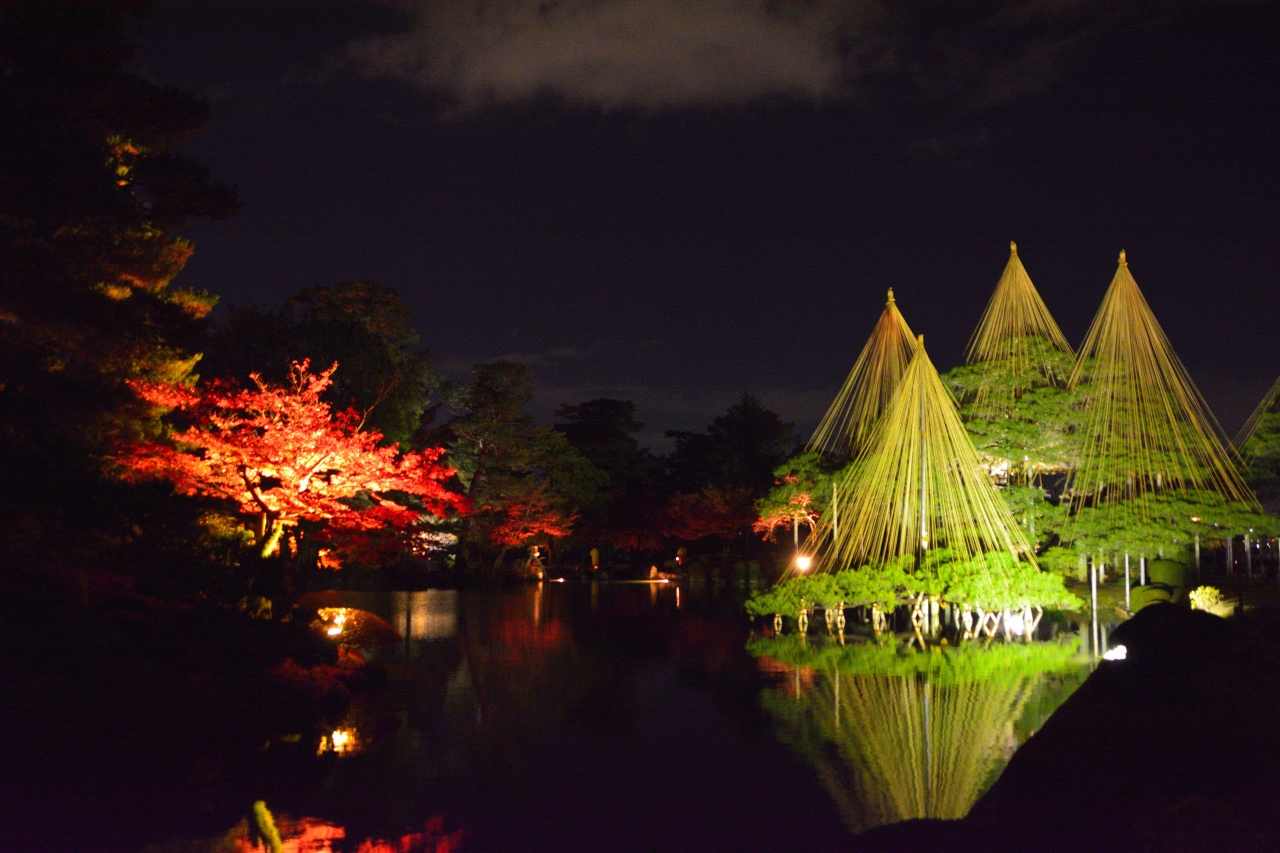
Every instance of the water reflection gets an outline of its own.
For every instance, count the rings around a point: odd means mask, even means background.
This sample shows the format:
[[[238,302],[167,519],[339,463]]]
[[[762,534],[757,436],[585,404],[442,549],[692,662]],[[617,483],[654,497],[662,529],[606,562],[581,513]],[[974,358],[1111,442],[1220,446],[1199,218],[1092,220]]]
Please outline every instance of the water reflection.
[[[252,853],[260,853],[274,849],[284,853],[337,853],[342,850],[358,853],[455,853],[461,849],[465,831],[445,832],[443,815],[432,818],[418,831],[407,832],[392,839],[366,838],[355,847],[348,839],[346,827],[321,819],[306,817],[294,820],[286,815],[272,815],[258,803],[253,818],[247,818],[227,832],[217,837],[190,841],[168,842],[149,845],[141,853]]]
[[[900,648],[896,642],[810,643],[796,636],[752,641],[750,648],[764,671],[780,675],[777,686],[764,692],[763,705],[776,721],[779,737],[812,765],[853,832],[910,818],[962,818],[998,775],[1013,753],[1082,682],[1089,668],[1078,643],[966,645],[952,648],[932,647],[926,652]]]
[[[892,646],[802,642],[796,636],[750,642],[741,599],[710,585],[551,582],[504,590],[338,593],[330,604],[371,611],[396,627],[404,641],[372,649],[372,668],[383,679],[357,691],[305,748],[273,745],[259,760],[294,769],[287,778],[247,786],[241,797],[262,797],[281,813],[324,819],[278,823],[303,849],[382,850],[438,813],[467,830],[466,851],[753,849],[839,849],[849,843],[849,831],[912,817],[962,815],[1022,742],[1083,676],[1070,646],[1020,645],[909,653]],[[243,814],[238,804],[207,829],[183,836],[211,835],[235,824]],[[761,698],[761,670],[777,674]],[[314,745],[324,734],[329,748],[316,756]]]
[[[446,639],[455,636],[457,629],[457,612],[458,594],[456,590],[426,590],[422,591],[395,593],[395,609],[401,625],[407,625],[406,636],[415,641]]]
[[[340,594],[344,604],[374,612],[386,619],[399,633],[406,643],[413,644],[453,638],[457,634],[459,593],[455,590],[432,590],[381,592],[345,592]]]

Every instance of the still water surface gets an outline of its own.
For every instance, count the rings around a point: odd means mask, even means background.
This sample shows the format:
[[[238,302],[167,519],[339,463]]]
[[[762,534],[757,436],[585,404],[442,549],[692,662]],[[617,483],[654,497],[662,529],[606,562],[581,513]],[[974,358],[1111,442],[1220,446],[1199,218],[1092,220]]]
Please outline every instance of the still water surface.
[[[377,654],[390,676],[387,691],[358,703],[342,726],[352,738],[323,786],[271,805],[278,815],[341,831],[344,839],[316,841],[315,849],[355,850],[361,839],[397,839],[442,814],[446,831],[464,830],[464,851],[666,850],[778,850],[832,843],[846,846],[854,831],[912,817],[961,817],[996,777],[1008,758],[1087,674],[1068,643],[915,652],[875,645],[852,633],[843,646],[831,638],[752,638],[738,594],[670,584],[579,584],[570,581],[502,591],[342,593],[343,604],[375,612],[402,631],[403,641]]]

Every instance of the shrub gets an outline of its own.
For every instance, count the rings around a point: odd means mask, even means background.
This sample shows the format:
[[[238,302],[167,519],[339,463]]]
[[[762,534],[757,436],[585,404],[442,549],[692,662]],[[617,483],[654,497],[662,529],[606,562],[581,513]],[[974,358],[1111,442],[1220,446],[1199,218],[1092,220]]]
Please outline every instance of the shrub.
[[[1131,595],[1131,606],[1134,613],[1152,604],[1161,603],[1172,603],[1174,592],[1172,587],[1162,584],[1151,584],[1134,588]]]
[[[1158,559],[1147,563],[1147,575],[1151,583],[1174,587],[1187,587],[1187,567],[1183,564],[1174,560]]]

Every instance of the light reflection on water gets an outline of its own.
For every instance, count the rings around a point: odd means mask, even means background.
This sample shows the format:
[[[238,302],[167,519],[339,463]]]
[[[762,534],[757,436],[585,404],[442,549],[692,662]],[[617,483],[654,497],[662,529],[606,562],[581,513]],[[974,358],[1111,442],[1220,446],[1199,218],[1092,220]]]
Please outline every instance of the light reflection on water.
[[[569,583],[534,584],[505,591],[340,592],[341,604],[378,613],[405,636],[373,658],[390,674],[386,690],[358,697],[343,723],[367,749],[332,761],[318,790],[277,805],[285,813],[323,816],[310,825],[344,828],[350,838],[396,838],[440,813],[467,833],[464,850],[540,850],[773,849],[849,843],[849,832],[910,817],[962,817],[1015,750],[1084,677],[1069,655],[1040,645],[929,653],[926,662],[851,639],[849,645],[750,638],[739,592],[671,584]]]
[[[366,838],[354,847],[346,828],[331,822],[314,818],[293,819],[285,815],[273,815],[272,824],[279,841],[279,853],[337,853],[342,850],[358,853],[452,853],[461,849],[466,832],[459,830],[446,834],[442,817],[433,818],[420,829],[404,833],[393,839]],[[177,845],[163,843],[147,847],[142,853],[169,853],[179,849],[185,853],[262,853],[270,848],[257,824],[246,819],[223,835],[210,839]]]
[[[363,592],[345,592],[340,595],[347,605],[374,612],[386,619],[410,644],[452,638],[457,634],[458,591],[430,589],[417,591]]]
[[[1072,693],[1093,667],[1080,652],[1080,640],[1031,644],[971,644],[949,648],[933,646],[926,652],[901,647],[898,638],[843,644],[821,640],[806,642],[795,636],[753,641],[751,648],[763,670],[779,676],[777,686],[763,693],[762,704],[776,722],[779,738],[811,764],[849,829],[857,833],[876,826],[919,818],[961,819],[994,781],[1015,752]]]

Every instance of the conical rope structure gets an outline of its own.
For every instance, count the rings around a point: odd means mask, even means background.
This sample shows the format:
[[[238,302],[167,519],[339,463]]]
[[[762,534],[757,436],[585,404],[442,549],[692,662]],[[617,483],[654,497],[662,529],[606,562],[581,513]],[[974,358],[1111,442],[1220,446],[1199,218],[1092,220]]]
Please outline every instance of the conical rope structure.
[[[1031,548],[1007,506],[981,465],[978,454],[958,414],[956,403],[928,357],[921,336],[912,359],[885,414],[877,424],[850,473],[838,488],[842,522],[833,546],[824,557],[825,567],[837,569],[887,563],[901,557],[920,556],[930,548],[946,547],[956,559],[969,560],[1000,551],[1035,564]]]
[[[1247,448],[1249,441],[1258,430],[1260,424],[1267,415],[1275,414],[1280,407],[1276,404],[1280,396],[1280,378],[1278,378],[1268,391],[1237,434],[1233,443],[1238,452],[1248,461],[1252,455]]]
[[[870,336],[834,401],[820,422],[805,449],[836,455],[856,455],[891,400],[895,389],[910,362],[915,340],[910,328],[897,308],[892,289],[889,289],[887,303]]]
[[[1018,396],[1035,385],[1066,385],[1070,367],[1064,368],[1064,360],[1058,354],[1074,357],[1073,350],[1048,310],[1018,256],[1016,243],[1010,242],[1010,258],[978,325],[971,338],[966,353],[967,364],[983,364],[983,378],[974,400],[974,410],[982,417],[1009,415]]]
[[[1196,490],[1216,494],[1226,501],[1258,506],[1256,498],[1241,477],[1234,458],[1224,444],[1221,429],[1168,340],[1130,272],[1124,251],[1120,253],[1118,269],[1080,350],[1068,387],[1083,391],[1087,425],[1080,465],[1072,483],[1072,508],[1133,499],[1144,514],[1147,497],[1158,492]]]

